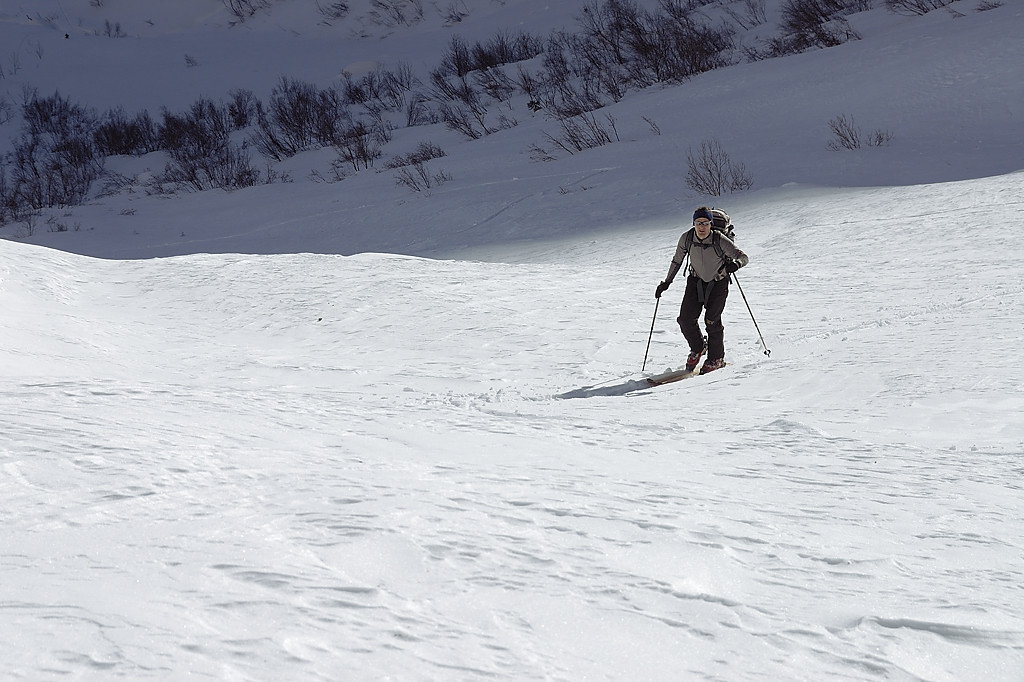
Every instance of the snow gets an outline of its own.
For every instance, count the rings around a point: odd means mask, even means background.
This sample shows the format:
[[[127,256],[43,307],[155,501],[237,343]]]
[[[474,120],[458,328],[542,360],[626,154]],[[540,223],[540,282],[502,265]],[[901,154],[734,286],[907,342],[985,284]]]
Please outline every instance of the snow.
[[[898,18],[878,9],[850,18],[865,39],[837,48],[709,73],[681,86],[633,93],[613,108],[624,141],[550,163],[532,162],[526,150],[552,123],[524,112],[517,128],[470,143],[439,128],[396,132],[395,148],[433,138],[449,155],[436,161],[455,178],[425,197],[396,186],[388,173],[363,172],[338,183],[314,183],[303,170],[328,164],[328,152],[292,159],[294,183],[167,197],[125,192],[47,214],[74,229],[13,238],[20,225],[4,225],[0,251],[0,636],[4,679],[457,680],[1021,680],[1024,675],[1024,369],[1020,352],[1024,291],[1021,4],[1008,2],[995,10]],[[186,106],[198,91],[215,97],[259,74],[230,56],[246,38],[282,41],[282,72],[329,82],[340,65],[387,61],[403,51],[426,65],[452,32],[437,21],[381,37],[351,38],[344,26],[315,26],[307,3],[289,2],[232,29],[211,2],[141,3],[60,0],[60,11],[80,35],[22,20],[48,3],[9,3],[0,13],[5,46],[53,38],[42,59],[0,83],[12,100],[25,80],[101,107]],[[739,289],[732,287],[725,317],[728,368],[651,390],[639,383],[659,281],[698,198],[682,184],[687,149],[711,134],[754,174],[755,189],[714,200],[730,211],[750,263],[737,277],[771,354],[766,355]],[[482,35],[517,18],[537,30],[571,20],[570,3],[481,3],[463,24]],[[675,285],[661,298],[645,373],[680,366],[687,350],[674,320],[683,287]],[[842,112],[895,135],[889,147],[829,152],[826,120]],[[120,48],[123,40],[140,53],[121,81],[85,68],[84,53]],[[125,40],[90,36],[104,16],[130,27]],[[132,176],[163,165],[147,158],[112,161]],[[177,80],[148,71],[164,57]],[[184,51],[194,50],[202,66],[185,70]],[[310,27],[298,41],[281,27]]]

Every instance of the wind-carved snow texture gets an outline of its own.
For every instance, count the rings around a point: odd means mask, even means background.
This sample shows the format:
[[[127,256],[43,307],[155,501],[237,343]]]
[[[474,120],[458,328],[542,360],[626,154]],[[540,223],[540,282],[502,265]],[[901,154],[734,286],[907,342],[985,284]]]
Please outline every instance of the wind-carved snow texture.
[[[1024,302],[1021,104],[1022,4],[1008,1],[981,13],[974,5],[904,18],[878,6],[847,18],[863,40],[785,58],[740,63],[680,83],[633,90],[595,114],[615,118],[616,143],[536,164],[528,151],[559,129],[546,112],[529,112],[525,93],[495,106],[520,124],[472,142],[438,125],[397,128],[378,166],[329,184],[335,150],[310,150],[273,167],[293,180],[231,192],[149,193],[164,154],[106,159],[123,181],[85,202],[0,227],[0,678],[4,680],[632,680],[1021,682],[1024,663],[1024,367],[1020,347]],[[185,112],[200,96],[218,100],[239,87],[266,99],[280,76],[325,85],[405,62],[425,81],[454,32],[470,44],[512,29],[542,35],[575,25],[581,2],[465,0],[468,16],[451,28],[432,9],[416,26],[376,28],[364,22],[370,3],[352,3],[350,18],[325,27],[315,2],[281,2],[229,29],[221,3],[24,0],[0,6],[0,97],[13,106],[31,89],[97,111]],[[648,341],[647,375],[682,366],[687,350],[676,323],[682,281],[663,295],[652,335],[653,295],[698,198],[685,185],[687,151],[714,138],[754,176],[754,189],[714,200],[731,213],[750,263],[737,274],[772,356],[768,357],[736,287],[725,312],[726,370],[648,389],[640,370]],[[429,166],[453,178],[424,197],[396,186],[384,163],[428,140],[447,152]],[[888,146],[830,152],[828,121],[840,115],[893,134]],[[768,1],[768,22],[736,37],[746,46],[775,34],[780,1]],[[14,106],[0,133],[0,152],[12,150],[21,126]],[[116,41],[101,34],[107,19],[130,36]],[[699,8],[712,22],[725,19],[725,4]]]
[[[744,217],[743,245],[752,261],[738,276],[774,353],[766,359],[742,299],[732,291],[725,319],[729,367],[721,373],[630,394],[561,399],[586,387],[639,380],[656,285],[674,249],[675,231],[633,232],[537,254],[533,263],[437,261],[395,256],[194,256],[127,262],[94,260],[10,242],[0,248],[2,367],[0,451],[0,626],[5,643],[4,676],[13,679],[445,679],[1016,680],[1024,668],[1023,397],[1018,342],[1024,306],[1019,204],[998,199],[1021,187],[1018,174],[939,186],[851,191],[798,189],[768,197]],[[650,354],[653,371],[681,364],[686,350],[673,318],[681,293],[677,286],[664,295]],[[987,226],[984,239],[963,239],[962,216]],[[899,229],[864,217],[872,208],[902,216]],[[805,219],[777,218],[797,202]]]

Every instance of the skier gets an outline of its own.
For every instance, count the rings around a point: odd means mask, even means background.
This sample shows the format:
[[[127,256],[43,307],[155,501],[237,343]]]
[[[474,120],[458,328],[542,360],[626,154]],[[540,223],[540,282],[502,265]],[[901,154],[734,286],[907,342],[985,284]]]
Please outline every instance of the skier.
[[[686,287],[677,321],[691,349],[685,365],[688,371],[694,370],[706,351],[708,356],[699,374],[705,374],[724,366],[724,327],[721,319],[728,294],[730,280],[729,275],[748,263],[749,259],[726,235],[712,228],[712,215],[708,207],[701,206],[693,213],[693,227],[681,236],[665,280],[656,287],[655,297],[659,298],[671,285],[686,256],[690,258]],[[704,319],[707,336],[702,335],[698,322],[702,307],[705,311]]]

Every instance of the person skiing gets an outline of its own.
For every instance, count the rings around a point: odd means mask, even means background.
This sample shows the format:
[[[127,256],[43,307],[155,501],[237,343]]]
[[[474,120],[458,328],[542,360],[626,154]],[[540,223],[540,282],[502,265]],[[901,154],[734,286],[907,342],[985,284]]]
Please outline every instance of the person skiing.
[[[671,285],[685,258],[689,254],[689,265],[685,291],[677,321],[690,349],[686,364],[687,371],[693,371],[706,351],[707,358],[699,373],[704,374],[721,368],[724,364],[724,327],[721,319],[727,299],[730,280],[729,275],[748,263],[750,259],[726,235],[712,228],[713,220],[710,209],[703,205],[693,213],[693,227],[681,236],[665,280],[656,287],[655,297],[659,298]],[[705,312],[704,320],[707,336],[702,335],[698,322],[702,307]]]

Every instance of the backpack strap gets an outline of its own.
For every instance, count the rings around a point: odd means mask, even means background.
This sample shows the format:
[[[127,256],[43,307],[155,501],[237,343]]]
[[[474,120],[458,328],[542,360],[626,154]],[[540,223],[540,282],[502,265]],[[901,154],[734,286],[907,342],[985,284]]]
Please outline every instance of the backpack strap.
[[[723,249],[720,244],[721,232],[713,229],[712,241],[712,245],[715,249],[716,253],[721,259],[725,260],[726,256]]]

